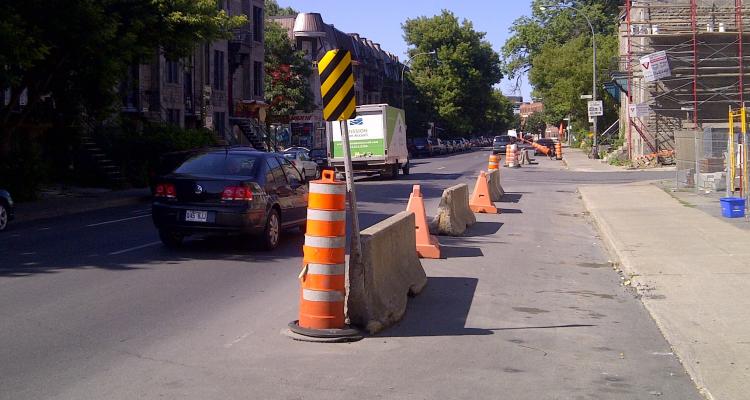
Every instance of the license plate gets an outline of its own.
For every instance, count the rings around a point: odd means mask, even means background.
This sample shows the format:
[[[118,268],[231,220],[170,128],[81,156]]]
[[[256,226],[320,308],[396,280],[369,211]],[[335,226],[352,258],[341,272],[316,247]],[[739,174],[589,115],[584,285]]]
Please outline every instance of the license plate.
[[[208,212],[206,211],[201,211],[187,210],[185,216],[185,220],[191,222],[207,222]]]

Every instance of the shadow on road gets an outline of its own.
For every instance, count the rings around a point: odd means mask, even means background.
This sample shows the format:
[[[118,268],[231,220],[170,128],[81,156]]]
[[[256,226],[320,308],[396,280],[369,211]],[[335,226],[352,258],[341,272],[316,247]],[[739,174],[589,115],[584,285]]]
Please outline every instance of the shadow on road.
[[[523,193],[513,193],[505,192],[501,198],[498,202],[505,203],[516,203],[520,202],[521,198],[523,197]]]
[[[374,336],[382,337],[452,336],[479,335],[489,335],[493,334],[492,330],[465,327],[467,317],[471,306],[478,282],[477,278],[455,277],[428,277],[428,283],[421,294],[410,300],[405,316],[400,323],[382,333]]]
[[[488,236],[497,233],[504,224],[499,222],[488,222],[478,221],[473,225],[464,233],[463,237],[471,237]]]
[[[448,259],[455,258],[481,257],[484,255],[480,247],[453,246],[441,245],[441,253],[443,257]]]
[[[522,214],[523,212],[522,210],[518,209],[512,209],[502,208],[498,208],[498,213],[501,214]]]

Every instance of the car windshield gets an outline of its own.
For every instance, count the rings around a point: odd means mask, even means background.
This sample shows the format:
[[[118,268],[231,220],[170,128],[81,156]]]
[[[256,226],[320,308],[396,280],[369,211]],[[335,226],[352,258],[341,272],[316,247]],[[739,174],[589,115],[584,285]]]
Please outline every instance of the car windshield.
[[[413,141],[414,144],[417,145],[424,145],[427,143],[427,139],[425,138],[414,138]]]
[[[293,160],[297,158],[298,152],[289,151],[282,153],[283,157],[289,160]]]
[[[510,137],[508,136],[498,136],[494,138],[495,143],[496,142],[510,142]]]
[[[241,154],[209,153],[194,157],[188,160],[175,170],[174,173],[185,174],[218,175],[251,176],[255,176],[256,164],[257,156]]]

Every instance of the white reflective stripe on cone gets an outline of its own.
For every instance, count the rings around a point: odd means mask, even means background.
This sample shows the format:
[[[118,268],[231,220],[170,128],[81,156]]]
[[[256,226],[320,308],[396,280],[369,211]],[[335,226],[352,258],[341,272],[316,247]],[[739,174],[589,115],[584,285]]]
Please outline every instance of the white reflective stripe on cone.
[[[312,182],[310,182],[309,187],[309,193],[326,194],[346,194],[346,184],[323,184]]]
[[[302,298],[307,301],[320,302],[344,302],[344,295],[338,291],[326,291],[307,289],[303,289]]]
[[[307,273],[317,275],[345,275],[345,264],[325,264],[309,263],[308,266]]]
[[[311,247],[322,248],[341,248],[345,247],[346,239],[345,237],[319,237],[315,236],[305,235],[305,246]]]
[[[324,221],[344,221],[346,216],[346,211],[328,211],[324,210],[308,209],[307,212],[307,220]]]

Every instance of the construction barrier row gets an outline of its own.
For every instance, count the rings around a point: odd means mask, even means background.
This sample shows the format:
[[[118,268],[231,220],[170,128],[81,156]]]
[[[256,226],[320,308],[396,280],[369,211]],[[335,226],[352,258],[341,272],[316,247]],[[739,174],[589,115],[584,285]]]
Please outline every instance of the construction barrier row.
[[[289,324],[289,335],[296,339],[314,341],[342,341],[357,340],[362,337],[358,330],[346,326],[344,302],[350,323],[365,328],[373,334],[398,321],[405,312],[408,296],[417,294],[426,286],[427,279],[419,258],[441,258],[439,239],[430,233],[420,185],[414,185],[405,211],[391,217],[361,232],[361,253],[358,260],[349,263],[348,278],[348,294],[346,289],[345,238],[346,226],[346,184],[336,180],[332,171],[324,171],[320,180],[310,182],[307,227],[303,249],[303,267],[299,277],[301,281],[299,319]],[[470,197],[467,184],[456,185],[444,190],[435,220],[437,233],[455,236],[462,235],[476,220],[474,213],[499,213],[493,202],[500,200],[504,192],[500,180],[500,170],[492,167],[500,162],[494,154],[489,160],[487,173],[481,170]]]

